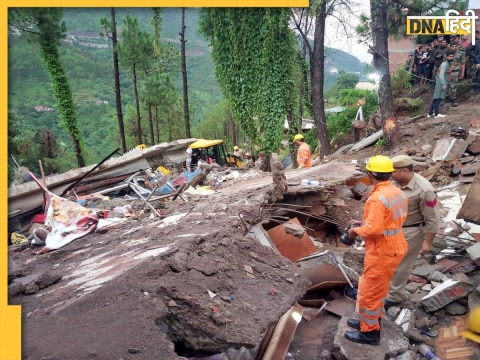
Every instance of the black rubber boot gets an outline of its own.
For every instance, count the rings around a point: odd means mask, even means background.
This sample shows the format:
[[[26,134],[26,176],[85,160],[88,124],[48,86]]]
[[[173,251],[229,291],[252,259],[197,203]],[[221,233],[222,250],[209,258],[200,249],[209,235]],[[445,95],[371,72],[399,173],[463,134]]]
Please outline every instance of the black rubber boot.
[[[395,306],[399,306],[400,304],[400,302],[396,302],[385,299],[384,302],[384,306],[385,310],[387,310],[391,307]]]
[[[376,330],[368,332],[354,331],[346,331],[344,334],[345,338],[353,342],[371,345],[379,345],[380,341],[380,332],[379,330]]]
[[[357,330],[360,330],[360,321],[356,319],[350,318],[347,320],[347,324],[348,326]]]
[[[350,319],[347,319],[347,324],[348,326],[357,330],[360,330],[360,320],[352,318],[348,318]],[[379,324],[381,324],[381,318],[379,318]]]

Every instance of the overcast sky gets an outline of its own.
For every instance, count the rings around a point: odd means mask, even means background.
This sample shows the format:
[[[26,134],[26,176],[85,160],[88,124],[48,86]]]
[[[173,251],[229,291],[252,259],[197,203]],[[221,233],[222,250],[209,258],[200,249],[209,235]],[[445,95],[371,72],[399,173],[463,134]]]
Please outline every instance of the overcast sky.
[[[350,29],[346,30],[350,33],[346,34],[344,29],[334,17],[330,16],[327,17],[326,31],[325,36],[325,45],[328,47],[337,48],[349,53],[363,62],[371,63],[372,59],[372,55],[368,53],[368,47],[364,44],[359,44],[359,38],[353,29],[360,23],[359,18],[362,13],[369,15],[370,10],[369,1],[362,1],[360,5],[355,8],[355,15],[349,14],[334,14],[342,19],[350,25]]]

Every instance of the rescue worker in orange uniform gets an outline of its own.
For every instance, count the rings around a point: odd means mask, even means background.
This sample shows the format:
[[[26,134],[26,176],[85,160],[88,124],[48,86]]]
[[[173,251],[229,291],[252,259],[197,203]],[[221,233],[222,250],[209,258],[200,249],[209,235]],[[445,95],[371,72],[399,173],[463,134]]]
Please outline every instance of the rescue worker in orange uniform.
[[[392,160],[388,157],[379,155],[370,158],[366,166],[368,177],[373,186],[364,207],[363,221],[351,220],[357,227],[351,227],[348,231],[348,236],[352,241],[358,235],[364,238],[366,250],[365,254],[363,275],[359,283],[357,300],[358,310],[358,319],[348,319],[346,323],[357,331],[346,331],[344,335],[347,339],[354,342],[375,345],[380,344],[380,321],[383,311],[384,301],[389,290],[389,286],[395,270],[406,254],[408,246],[402,229],[402,225],[407,217],[408,205],[408,199],[404,192],[392,184],[389,180],[394,170]]]
[[[297,149],[297,160],[298,168],[307,168],[312,166],[311,161],[311,154],[309,145],[305,142],[304,137],[302,134],[298,134],[294,136],[294,141],[298,148]]]

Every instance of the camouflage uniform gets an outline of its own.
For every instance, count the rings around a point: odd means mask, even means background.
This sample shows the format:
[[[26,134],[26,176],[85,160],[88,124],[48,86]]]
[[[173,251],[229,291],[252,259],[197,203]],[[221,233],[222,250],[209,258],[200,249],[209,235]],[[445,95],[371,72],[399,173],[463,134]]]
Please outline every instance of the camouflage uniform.
[[[457,48],[455,52],[454,58],[450,65],[451,72],[450,75],[450,80],[448,85],[447,96],[448,100],[455,104],[458,84],[460,76],[462,76],[462,69],[465,65],[466,50],[464,48],[461,44],[456,44]]]

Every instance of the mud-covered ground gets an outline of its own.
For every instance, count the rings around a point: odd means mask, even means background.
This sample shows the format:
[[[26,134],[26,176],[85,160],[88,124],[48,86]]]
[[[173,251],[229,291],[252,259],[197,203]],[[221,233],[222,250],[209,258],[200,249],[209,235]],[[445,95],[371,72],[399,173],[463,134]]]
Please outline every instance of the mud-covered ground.
[[[224,191],[210,196],[190,196],[187,203],[180,199],[160,205],[165,216],[178,215],[178,221],[168,224],[158,218],[149,218],[149,211],[127,218],[124,222],[110,226],[78,240],[58,250],[38,255],[38,249],[10,250],[10,262],[9,281],[10,304],[21,304],[23,316],[23,359],[106,359],[178,359],[218,353],[230,348],[253,348],[258,345],[267,328],[304,294],[309,283],[294,264],[270,248],[260,245],[257,240],[245,236],[248,224],[258,221],[259,207],[272,181],[271,175],[267,174],[249,182],[240,180],[223,184]],[[335,160],[349,164],[355,159],[361,168],[365,158],[378,153],[392,155],[427,144],[435,145],[436,140],[449,135],[451,128],[461,126],[468,129],[471,119],[480,115],[480,97],[473,96],[460,102],[460,107],[442,110],[449,117],[442,119],[422,118],[401,127],[400,145],[393,152],[386,152],[383,148],[370,146],[353,154],[332,155],[322,161],[327,165]],[[338,166],[320,171],[308,170],[287,182],[299,185],[302,178],[312,178],[313,173],[325,180],[348,178],[352,173],[343,173]],[[114,206],[126,204],[122,200]]]

